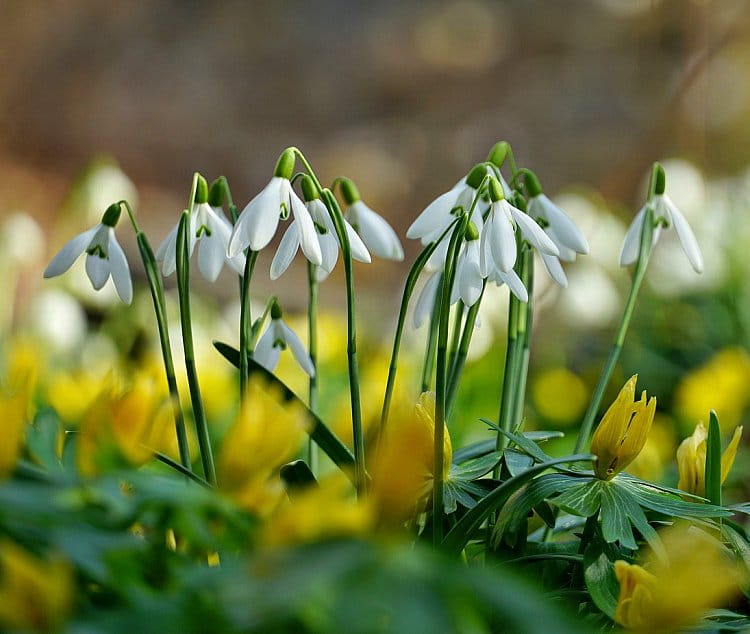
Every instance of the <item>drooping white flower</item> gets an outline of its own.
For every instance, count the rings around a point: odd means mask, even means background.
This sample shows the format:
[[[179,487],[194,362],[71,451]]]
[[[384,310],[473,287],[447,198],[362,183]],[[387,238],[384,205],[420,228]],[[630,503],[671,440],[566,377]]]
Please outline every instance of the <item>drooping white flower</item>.
[[[311,377],[315,376],[315,369],[311,359],[304,345],[299,338],[286,324],[283,320],[281,311],[277,304],[274,304],[271,310],[271,320],[265,331],[258,342],[253,353],[253,358],[262,366],[271,372],[275,370],[282,351],[289,347],[295,359],[303,371]]]
[[[272,240],[281,217],[287,218],[291,213],[296,224],[299,243],[306,258],[315,265],[322,264],[322,256],[314,225],[307,208],[292,188],[290,180],[294,168],[295,158],[292,150],[285,150],[279,158],[273,177],[263,190],[248,203],[237,220],[229,242],[228,251],[229,257],[234,257],[249,247],[252,251],[260,251]]]
[[[505,198],[502,188],[496,180],[492,180],[489,187],[491,203],[487,220],[483,229],[480,249],[482,274],[486,277],[495,269],[503,273],[511,271],[516,261],[517,252],[515,230],[520,229],[522,236],[541,253],[558,257],[559,251],[556,245],[538,224],[524,212],[510,204]]]
[[[461,299],[466,306],[473,306],[479,299],[482,292],[484,277],[481,272],[480,265],[480,243],[478,229],[470,223],[470,229],[467,233],[466,240],[462,245],[457,261],[451,298],[451,305]]]
[[[218,277],[226,261],[240,275],[244,271],[245,257],[243,252],[232,258],[227,257],[227,248],[232,229],[231,225],[219,207],[213,207],[205,201],[194,203],[189,220],[188,257],[192,256],[193,252],[198,244],[198,254],[199,268],[204,278],[213,283]],[[172,229],[158,248],[155,257],[162,265],[162,272],[165,277],[175,272],[176,268],[177,237],[179,222]]]
[[[361,199],[359,192],[353,182],[348,179],[342,179],[341,188],[347,207],[344,212],[345,217],[371,254],[384,259],[400,261],[404,260],[404,252],[398,236],[389,223],[381,216],[366,205]]]
[[[652,200],[642,207],[634,219],[626,234],[620,257],[620,266],[628,266],[638,259],[641,235],[646,216],[647,209],[649,204],[653,205],[654,226],[652,244],[655,245],[659,238],[662,228],[674,227],[681,246],[693,269],[698,273],[703,272],[703,259],[699,246],[692,230],[684,216],[669,197],[663,192],[654,195]]]
[[[321,264],[316,269],[315,273],[317,281],[323,281],[332,271],[337,261],[340,245],[333,221],[324,204],[315,190],[310,188],[311,180],[306,176],[302,181],[303,195],[305,199],[304,203],[313,221],[321,251]],[[291,222],[280,243],[271,265],[270,277],[275,280],[287,269],[294,257],[300,245],[300,233],[296,220]],[[371,263],[371,257],[362,240],[346,219],[344,220],[353,259],[367,263]]]
[[[81,254],[86,253],[86,272],[95,290],[100,290],[111,276],[118,294],[124,303],[130,304],[132,300],[132,282],[126,257],[116,238],[114,230],[120,216],[120,203],[110,206],[104,213],[101,223],[75,237],[64,246],[52,260],[44,271],[44,278],[50,278],[60,275],[68,270]]]

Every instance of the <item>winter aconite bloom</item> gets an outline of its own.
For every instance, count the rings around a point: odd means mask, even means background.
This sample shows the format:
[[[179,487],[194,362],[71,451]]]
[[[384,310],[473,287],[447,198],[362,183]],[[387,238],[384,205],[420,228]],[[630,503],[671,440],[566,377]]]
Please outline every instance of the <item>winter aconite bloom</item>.
[[[644,390],[639,401],[634,400],[637,375],[633,375],[626,383],[602,419],[593,436],[591,443],[591,452],[597,456],[595,474],[599,479],[608,480],[612,478],[634,460],[643,448],[653,421],[656,405],[656,398],[648,399]]]
[[[658,555],[649,552],[643,559],[642,566],[619,560],[614,563],[615,574],[620,586],[618,601],[614,617],[616,622],[627,629],[645,632],[672,632],[693,624],[708,610],[722,607],[740,592],[739,585],[741,577],[738,566],[728,557],[721,543],[705,532],[685,524],[677,524],[658,533],[665,550]]]
[[[110,206],[104,213],[101,223],[75,237],[65,245],[44,270],[44,278],[50,278],[60,275],[68,270],[81,254],[86,253],[86,272],[95,290],[100,290],[111,276],[118,294],[123,302],[130,304],[132,300],[132,284],[129,267],[124,253],[115,236],[114,228],[119,220],[121,211],[120,204],[116,203]]]
[[[377,213],[368,207],[361,199],[358,189],[350,179],[342,179],[341,189],[347,207],[344,212],[345,217],[360,237],[370,253],[384,259],[399,261],[404,260],[404,252],[398,236],[388,222]]]
[[[682,442],[677,450],[677,462],[679,473],[678,488],[683,491],[701,496],[705,494],[705,473],[708,432],[703,423],[697,423],[693,434]],[[736,454],[742,435],[742,427],[736,427],[731,440],[721,458],[721,481],[724,482],[734,462]]]
[[[235,257],[247,248],[256,252],[266,247],[275,234],[280,218],[287,218],[291,214],[296,225],[300,246],[307,259],[314,264],[321,265],[322,256],[313,221],[306,207],[293,189],[290,181],[295,163],[294,151],[287,149],[281,155],[278,161],[272,178],[265,188],[250,201],[239,216],[229,241],[228,254],[230,258]]]
[[[212,187],[210,193],[202,176],[198,181],[194,202],[190,215],[188,242],[188,257],[192,256],[194,249],[198,245],[198,259],[199,269],[206,280],[212,282],[216,281],[226,261],[237,273],[242,273],[245,265],[245,257],[243,252],[232,258],[227,258],[227,250],[232,228],[221,208],[221,202],[212,200],[217,188]],[[156,260],[162,262],[162,274],[168,276],[176,271],[177,236],[180,223],[177,223],[158,248],[156,254]]]
[[[697,273],[701,273],[703,269],[703,259],[699,246],[691,228],[682,213],[665,192],[665,178],[662,166],[658,166],[655,191],[653,198],[642,207],[634,219],[625,237],[620,258],[620,266],[627,266],[634,263],[638,259],[642,229],[647,216],[648,207],[652,205],[654,226],[652,243],[656,244],[661,232],[662,228],[674,227],[683,250],[692,267]]]
[[[282,319],[282,311],[275,301],[271,309],[271,321],[258,343],[253,354],[255,361],[273,373],[278,363],[281,351],[289,347],[295,359],[304,372],[311,377],[315,375],[315,368],[305,347],[299,338]]]
[[[320,246],[322,260],[320,266],[316,268],[316,279],[321,282],[331,273],[336,263],[340,246],[339,239],[333,222],[327,209],[321,199],[309,176],[305,175],[301,181],[304,203],[313,221]],[[301,243],[301,236],[299,226],[295,220],[291,222],[280,243],[271,265],[270,277],[275,280],[283,274],[291,263],[298,250]],[[344,224],[349,241],[353,259],[361,262],[370,263],[371,257],[365,245],[348,221],[344,219]]]

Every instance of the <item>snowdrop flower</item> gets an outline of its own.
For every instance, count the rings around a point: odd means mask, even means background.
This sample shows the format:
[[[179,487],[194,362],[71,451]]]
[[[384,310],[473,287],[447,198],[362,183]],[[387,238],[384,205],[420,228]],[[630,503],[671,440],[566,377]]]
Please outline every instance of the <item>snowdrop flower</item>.
[[[493,282],[498,286],[507,285],[510,291],[522,302],[528,302],[528,292],[522,281],[513,269],[506,273],[495,268],[487,278],[487,280]]]
[[[655,245],[660,235],[662,227],[667,228],[674,227],[681,246],[693,269],[698,273],[703,272],[703,260],[701,252],[693,232],[684,216],[665,192],[665,175],[662,167],[657,164],[655,189],[654,196],[640,210],[636,216],[626,234],[620,257],[620,266],[627,266],[634,263],[638,259],[642,229],[646,218],[646,213],[649,205],[653,206],[654,227],[652,245]]]
[[[301,180],[304,204],[313,221],[320,247],[322,259],[320,266],[316,268],[315,273],[317,281],[323,281],[332,271],[337,261],[340,245],[334,224],[310,177],[305,175]],[[281,241],[271,265],[270,276],[274,281],[287,269],[297,252],[300,245],[300,233],[296,221],[291,222]],[[347,232],[353,259],[367,263],[371,262],[370,254],[359,236],[345,219],[344,224]]]
[[[304,372],[312,378],[315,374],[315,368],[305,347],[299,338],[285,323],[282,318],[282,311],[275,301],[271,309],[271,321],[258,343],[253,354],[255,361],[272,373],[276,369],[282,349],[290,348],[295,359]]]
[[[398,236],[388,222],[364,203],[355,184],[350,179],[341,179],[341,190],[347,207],[344,213],[345,217],[360,237],[369,252],[381,258],[399,261],[404,260],[404,252]]]
[[[119,203],[115,203],[106,210],[99,224],[75,237],[65,245],[44,270],[44,278],[50,278],[60,275],[68,270],[81,254],[86,253],[86,272],[95,290],[100,290],[111,276],[118,294],[124,303],[130,304],[132,300],[132,283],[128,264],[124,253],[116,238],[114,229],[120,217],[121,208]]]
[[[204,278],[210,282],[216,281],[226,261],[237,273],[244,273],[245,259],[243,252],[232,258],[227,258],[227,248],[232,229],[221,208],[223,200],[223,186],[218,182],[214,184],[209,193],[206,181],[203,177],[199,177],[193,206],[191,211],[188,240],[188,257],[191,257],[198,243],[198,252],[199,268]],[[158,248],[155,256],[157,261],[162,262],[162,272],[165,277],[175,272],[176,268],[177,237],[179,226],[178,222]]]
[[[481,273],[480,266],[480,235],[475,223],[469,222],[462,248],[457,260],[454,282],[451,298],[451,304],[455,303],[460,298],[466,306],[471,306],[477,302],[482,292],[484,277]]]
[[[315,265],[322,264],[322,254],[314,225],[308,210],[293,189],[290,180],[294,168],[295,158],[293,150],[287,149],[281,155],[278,161],[272,178],[262,191],[249,202],[240,215],[235,226],[229,242],[228,253],[229,258],[235,257],[247,248],[256,252],[266,247],[275,234],[280,218],[287,218],[291,212],[295,223],[299,243],[306,258]]]
[[[542,254],[558,256],[559,251],[555,244],[539,225],[524,212],[510,204],[506,199],[500,183],[494,178],[490,181],[489,190],[491,203],[488,217],[482,233],[481,246],[481,267],[483,276],[489,276],[493,269],[507,274],[515,265],[517,253],[515,230],[518,228],[525,239]]]

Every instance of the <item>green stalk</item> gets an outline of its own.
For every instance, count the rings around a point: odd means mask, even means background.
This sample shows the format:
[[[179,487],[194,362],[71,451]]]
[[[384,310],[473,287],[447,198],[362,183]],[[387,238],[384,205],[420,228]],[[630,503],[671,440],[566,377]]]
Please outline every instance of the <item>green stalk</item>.
[[[514,397],[514,409],[512,424],[517,424],[522,420],[530,355],[530,339],[532,323],[533,310],[532,306],[534,269],[533,253],[531,248],[526,248],[523,253],[524,261],[522,271],[523,275],[521,279],[528,292],[528,302],[520,306],[520,317],[518,323],[518,335],[520,350],[520,366],[516,383],[516,393]]]
[[[442,289],[444,278],[444,273],[442,273],[437,287],[433,308],[431,315],[427,341],[426,342],[425,354],[422,373],[420,393],[428,391],[431,385],[435,361],[440,304],[442,293]]]
[[[137,244],[143,261],[151,295],[156,319],[166,378],[172,406],[181,465],[189,471],[191,464],[187,434],[177,384],[169,335],[167,314],[162,281],[154,254],[146,236],[140,229],[128,201],[122,200],[119,204],[125,207],[136,235]]]
[[[588,444],[594,421],[602,400],[604,393],[620,355],[633,312],[636,299],[645,275],[652,251],[654,223],[653,208],[649,203],[646,213],[640,238],[639,255],[626,304],[607,359],[600,375],[593,395],[583,419],[576,443],[574,453],[579,451]]]
[[[465,309],[465,305],[462,300],[459,299],[454,310],[454,318],[453,325],[451,329],[450,340],[448,351],[448,362],[447,367],[452,369],[458,349],[462,331],[461,326],[462,326]]]
[[[444,477],[443,472],[446,411],[447,371],[447,356],[450,304],[457,259],[461,242],[464,238],[470,215],[464,214],[452,234],[446,258],[445,269],[441,292],[437,345],[436,368],[436,387],[433,480],[433,542],[435,546],[442,542],[443,534],[443,501]]]
[[[317,355],[318,341],[317,324],[318,302],[318,282],[316,276],[316,266],[308,260],[308,281],[309,285],[308,304],[308,353],[315,372],[309,380],[309,408],[315,414],[318,410],[318,378]],[[317,473],[317,453],[315,445],[311,437],[308,438],[307,461],[312,473]]]
[[[337,233],[341,249],[345,272],[347,307],[347,349],[351,407],[355,463],[355,480],[358,492],[364,493],[366,482],[365,451],[362,423],[359,379],[356,332],[355,296],[351,248],[342,213],[335,196],[329,189],[323,189],[321,197],[327,208]]]
[[[408,305],[417,281],[427,262],[443,239],[447,236],[456,221],[453,221],[438,239],[428,244],[419,255],[412,266],[407,277],[402,298],[393,345],[380,421],[380,434],[384,431],[387,422],[395,381],[398,364],[398,360],[403,332],[405,325]],[[423,375],[422,383],[424,387],[425,380]],[[434,333],[431,326],[430,334]],[[436,296],[436,302],[439,292]]]
[[[457,352],[451,366],[450,377],[448,386],[446,410],[450,416],[455,399],[467,356],[472,336],[475,329],[476,321],[486,285],[486,280],[484,280],[482,290],[480,296],[475,304],[471,306],[467,314]]]
[[[186,209],[183,213],[179,223],[176,248],[177,266],[177,281],[184,353],[187,376],[201,457],[205,478],[212,486],[216,486],[216,474],[208,430],[196,368],[193,344],[189,290],[189,230],[190,214]]]
[[[252,353],[251,336],[251,307],[250,284],[254,268],[258,255],[257,251],[248,250],[246,257],[246,261],[241,283],[240,300],[241,298],[240,319],[239,348],[240,356],[240,393],[241,399],[245,399],[245,395],[249,372],[248,359],[248,355]]]

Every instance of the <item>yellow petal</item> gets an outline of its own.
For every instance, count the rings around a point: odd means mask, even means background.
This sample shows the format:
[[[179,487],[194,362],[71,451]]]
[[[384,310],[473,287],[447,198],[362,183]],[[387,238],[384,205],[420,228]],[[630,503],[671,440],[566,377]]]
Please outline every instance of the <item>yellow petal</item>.
[[[739,426],[735,430],[732,438],[722,456],[721,463],[721,479],[722,483],[725,481],[734,462],[736,454],[742,435],[743,427]]]

